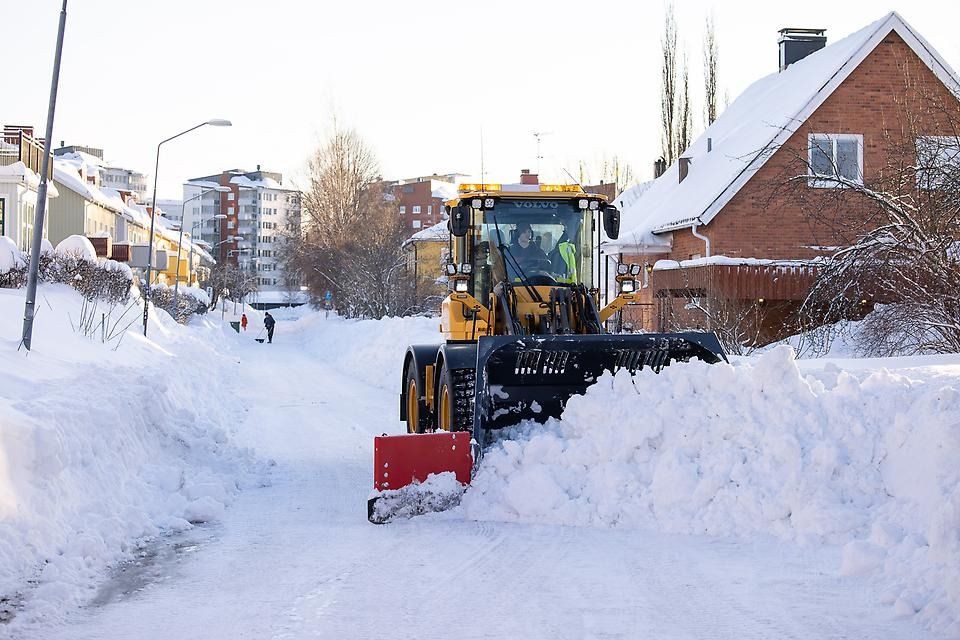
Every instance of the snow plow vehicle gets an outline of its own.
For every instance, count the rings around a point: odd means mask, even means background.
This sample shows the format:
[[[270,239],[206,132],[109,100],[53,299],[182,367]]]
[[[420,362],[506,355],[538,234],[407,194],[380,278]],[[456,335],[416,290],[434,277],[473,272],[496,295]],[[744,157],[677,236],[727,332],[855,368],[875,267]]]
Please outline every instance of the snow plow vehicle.
[[[463,184],[456,198],[447,202],[450,261],[444,265],[450,292],[441,304],[440,340],[434,344],[408,346],[403,364],[399,411],[408,435],[379,436],[374,441],[374,496],[368,501],[368,518],[375,524],[390,519],[398,506],[410,514],[409,499],[397,496],[408,486],[425,482],[430,475],[453,471],[459,484],[467,485],[482,453],[496,431],[530,418],[541,423],[560,416],[570,396],[581,394],[606,371],[657,371],[673,362],[699,359],[712,364],[726,358],[716,335],[708,332],[609,334],[606,321],[627,304],[638,300],[639,265],[617,265],[617,296],[601,309],[594,281],[593,229],[601,220],[608,238],[619,237],[619,211],[602,195],[587,193],[578,185],[517,184]]]

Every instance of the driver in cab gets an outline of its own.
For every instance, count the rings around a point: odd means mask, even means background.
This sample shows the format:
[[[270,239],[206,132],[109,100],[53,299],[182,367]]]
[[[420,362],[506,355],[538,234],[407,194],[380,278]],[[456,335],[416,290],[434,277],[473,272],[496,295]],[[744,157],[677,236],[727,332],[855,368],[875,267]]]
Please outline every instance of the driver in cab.
[[[526,222],[521,222],[516,225],[514,236],[514,242],[509,246],[509,251],[525,274],[529,276],[531,271],[540,271],[549,266],[550,262],[547,255],[533,240],[533,232],[530,224]],[[518,272],[515,277],[522,277]]]

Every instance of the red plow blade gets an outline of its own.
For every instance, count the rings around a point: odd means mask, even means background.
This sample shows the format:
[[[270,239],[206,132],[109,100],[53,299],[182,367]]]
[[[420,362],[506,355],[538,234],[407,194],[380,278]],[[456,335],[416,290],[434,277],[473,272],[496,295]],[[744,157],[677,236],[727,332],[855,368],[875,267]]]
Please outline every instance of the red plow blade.
[[[439,432],[435,433],[375,437],[374,446],[374,489],[379,493],[368,501],[368,519],[372,522],[381,523],[391,519],[391,509],[411,515],[435,510],[439,503],[430,496],[413,491],[403,492],[404,488],[426,482],[429,476],[449,472],[454,473],[458,485],[466,485],[470,482],[473,463],[471,444],[471,434],[467,432]],[[447,500],[440,500],[440,506],[444,506]]]

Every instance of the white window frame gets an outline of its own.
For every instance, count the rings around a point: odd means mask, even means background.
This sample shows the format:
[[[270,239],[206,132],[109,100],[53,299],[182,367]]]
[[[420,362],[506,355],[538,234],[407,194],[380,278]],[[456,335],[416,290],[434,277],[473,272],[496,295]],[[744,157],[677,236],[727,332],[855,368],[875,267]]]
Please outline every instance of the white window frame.
[[[406,214],[406,206],[404,205],[400,205],[399,207],[399,211],[400,215],[402,215]]]
[[[858,174],[856,179],[844,178],[856,184],[863,185],[863,161],[864,151],[862,134],[844,134],[810,133],[808,137],[807,154],[807,164],[809,172],[813,174],[813,152],[815,141],[820,140],[828,140],[831,144],[832,165],[837,168],[837,143],[841,141],[854,141],[857,145],[857,160]],[[808,186],[819,188],[847,188],[847,185],[838,182],[839,174],[831,176],[826,176],[822,179],[814,177],[808,179]],[[817,146],[822,148],[822,144]]]
[[[421,206],[419,205],[413,205],[412,208],[412,213],[415,214],[420,214],[421,212]]]
[[[422,227],[421,222],[420,220],[413,220],[412,223],[412,228],[416,229],[420,229]]]

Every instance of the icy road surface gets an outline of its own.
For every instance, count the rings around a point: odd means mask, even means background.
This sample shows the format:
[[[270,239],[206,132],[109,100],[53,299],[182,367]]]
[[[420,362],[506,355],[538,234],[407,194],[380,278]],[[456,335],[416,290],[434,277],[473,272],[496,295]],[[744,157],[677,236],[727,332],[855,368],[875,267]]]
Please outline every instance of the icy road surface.
[[[932,638],[914,620],[897,618],[862,578],[839,577],[840,548],[816,546],[804,548],[771,540],[742,541],[614,529],[478,522],[428,517],[376,527],[365,521],[365,505],[371,483],[372,437],[382,432],[399,432],[396,391],[358,382],[309,356],[297,332],[279,332],[273,345],[241,344],[236,356],[242,364],[235,392],[249,408],[238,434],[242,443],[276,462],[272,486],[242,492],[220,524],[197,528],[160,544],[146,570],[128,569],[100,589],[100,596],[61,626],[41,630],[33,638],[94,639],[383,638],[817,638]]]

